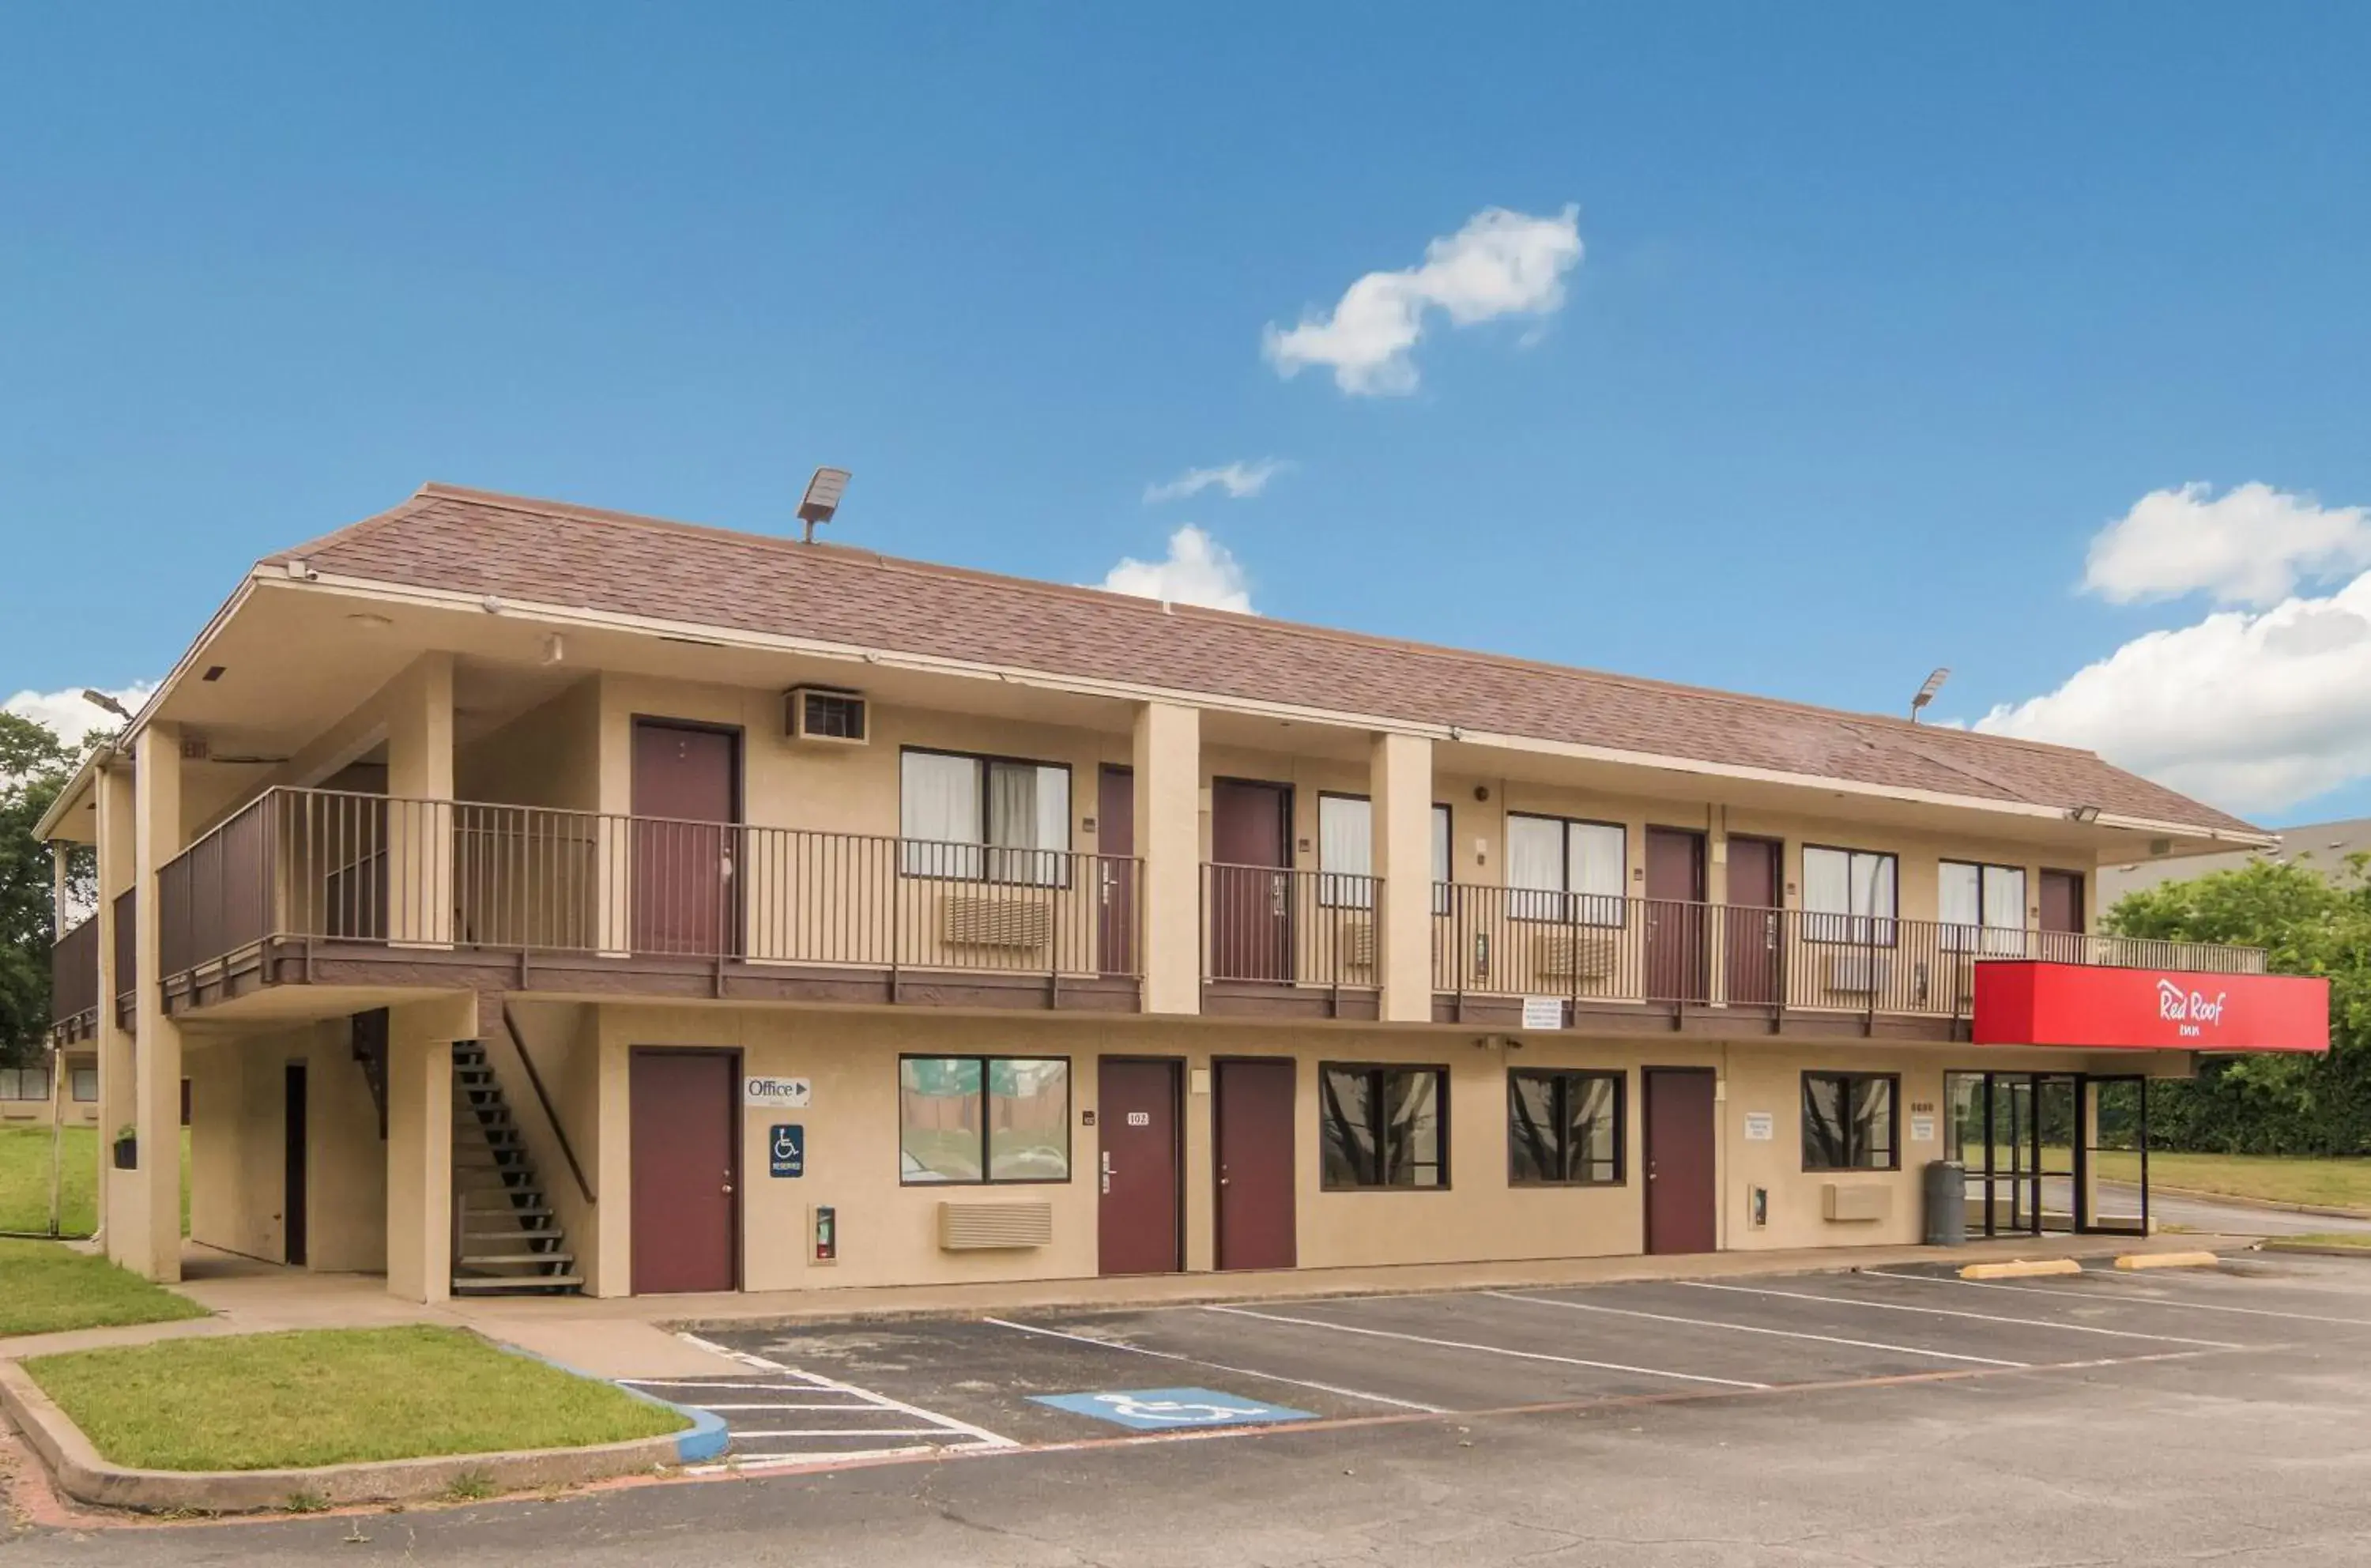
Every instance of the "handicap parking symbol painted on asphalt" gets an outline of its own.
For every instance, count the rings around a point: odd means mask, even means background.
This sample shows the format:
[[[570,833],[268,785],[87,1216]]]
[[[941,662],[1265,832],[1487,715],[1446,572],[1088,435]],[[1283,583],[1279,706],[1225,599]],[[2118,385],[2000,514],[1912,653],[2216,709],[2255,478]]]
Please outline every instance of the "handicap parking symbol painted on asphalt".
[[[1053,1396],[1032,1396],[1034,1402],[1105,1421],[1139,1431],[1179,1430],[1313,1419],[1314,1413],[1197,1388],[1081,1393]]]

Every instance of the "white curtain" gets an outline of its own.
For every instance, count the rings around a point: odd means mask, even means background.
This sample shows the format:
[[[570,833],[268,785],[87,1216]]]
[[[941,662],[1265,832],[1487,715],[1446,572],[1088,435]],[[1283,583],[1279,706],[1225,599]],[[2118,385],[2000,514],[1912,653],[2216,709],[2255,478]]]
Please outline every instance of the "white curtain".
[[[1622,900],[1626,892],[1626,844],[1625,829],[1610,824],[1575,823],[1567,825],[1567,889],[1575,894],[1575,918],[1585,924],[1617,926],[1625,924],[1625,908]]]
[[[1053,886],[1061,880],[1061,855],[1069,844],[1068,769],[1030,764],[995,762],[988,765],[988,841],[991,847],[990,870],[996,880]]]
[[[1564,824],[1553,819],[1509,814],[1507,820],[1507,879],[1510,889],[1541,890],[1535,894],[1517,893],[1511,895],[1509,913],[1519,919],[1555,919],[1562,917],[1564,877]]]
[[[1937,915],[1942,925],[1941,939],[1945,951],[1968,951],[1973,947],[1978,928],[1984,923],[1984,885],[1988,870],[1966,863],[1945,861],[1938,868]]]
[[[1983,894],[1983,923],[1987,928],[1983,951],[1994,956],[2022,956],[2024,950],[2024,930],[2026,919],[2026,873],[2021,867],[1986,866],[1982,869]]]
[[[1335,795],[1321,795],[1319,801],[1319,863],[1322,873],[1320,892],[1321,905],[1331,907],[1369,907],[1372,899],[1371,882],[1350,880],[1372,875],[1372,815],[1371,803],[1367,799]]]
[[[907,874],[974,878],[980,874],[977,846],[981,836],[980,766],[975,758],[909,750],[901,755],[900,835],[908,841],[903,847],[903,864]]]
[[[1855,915],[1863,918],[1856,919],[1851,940],[1890,945],[1895,940],[1891,917],[1896,913],[1896,860],[1892,855],[1853,853],[1850,870]]]

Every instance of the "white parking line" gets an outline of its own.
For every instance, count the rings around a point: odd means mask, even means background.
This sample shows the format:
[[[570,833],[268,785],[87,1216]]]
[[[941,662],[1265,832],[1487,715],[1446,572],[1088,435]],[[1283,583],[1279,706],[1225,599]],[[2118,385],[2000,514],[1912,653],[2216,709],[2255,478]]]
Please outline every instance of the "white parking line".
[[[1683,1325],[1807,1341],[1855,1348],[2010,1368],[2029,1367],[2031,1363],[1814,1333],[1596,1305],[1553,1297],[1533,1297],[1501,1291],[1486,1291],[1478,1293],[1505,1300]]]
[[[2369,1329],[2371,1320],[2232,1305],[2110,1293],[2104,1290],[2039,1287],[1870,1269],[1859,1272],[1875,1277],[2066,1297],[2072,1299],[2128,1305],[2154,1306],[2186,1310],[2202,1310]]]
[[[1333,1331],[1339,1332],[1535,1361],[1767,1392],[1773,1386],[1764,1383],[1525,1351],[1487,1344],[1445,1340],[1391,1331],[1361,1327],[1231,1307],[1210,1306],[1202,1310],[1270,1321]]]
[[[876,1392],[795,1368],[750,1353],[736,1351],[686,1332],[679,1336],[688,1343],[752,1366],[794,1378],[815,1388],[852,1395],[877,1408],[896,1410],[943,1431],[963,1434],[976,1439],[981,1446],[1001,1447],[1018,1447],[1014,1441],[973,1424],[889,1398]]]
[[[1831,1305],[1906,1312],[2168,1343],[2182,1344],[2218,1350],[2242,1350],[2250,1347],[2229,1343],[2109,1329],[2047,1320],[2039,1320],[1815,1294],[1775,1290],[1700,1281],[1672,1281],[1686,1287],[1730,1292]]]
[[[1442,1407],[1385,1396],[1366,1391],[1213,1362],[1194,1356],[997,1319],[986,1318],[983,1322],[1026,1333],[1064,1340],[1105,1349],[1127,1351],[1135,1354],[1373,1402],[1428,1413],[1448,1413]]]
[[[1019,1447],[1013,1441],[973,1424],[866,1389],[684,1333],[683,1341],[781,1380],[770,1383],[688,1379],[630,1380],[635,1387],[662,1389],[673,1401],[719,1412],[825,1412],[873,1419],[903,1417],[909,1424],[877,1427],[860,1425],[821,1427],[745,1425],[727,1418],[732,1447],[721,1460],[688,1468],[688,1474],[702,1475],[806,1463],[827,1463],[923,1452],[1007,1450]],[[773,1392],[786,1397],[774,1402],[743,1399],[719,1403],[705,1403],[700,1396],[708,1389],[739,1393]],[[789,1451],[746,1453],[734,1451],[742,1443],[794,1442],[811,1446]],[[833,1442],[868,1445],[859,1448],[812,1446]],[[918,1436],[941,1440],[919,1445],[896,1441]]]

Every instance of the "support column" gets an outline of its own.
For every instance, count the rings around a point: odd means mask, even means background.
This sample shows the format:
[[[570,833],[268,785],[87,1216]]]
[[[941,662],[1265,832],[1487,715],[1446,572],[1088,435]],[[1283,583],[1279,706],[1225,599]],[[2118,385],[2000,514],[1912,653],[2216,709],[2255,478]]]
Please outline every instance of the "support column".
[[[586,1274],[586,1290],[595,1297],[623,1297],[631,1295],[631,1167],[630,1046],[628,1038],[614,1033],[615,1024],[608,1009],[601,1009],[595,1041],[597,1078],[594,1159],[597,1167],[596,1191],[604,1197],[592,1213],[596,1234],[591,1270]],[[793,1238],[793,1244],[804,1248],[804,1240]]]
[[[402,1299],[434,1304],[449,1298],[453,1246],[453,1113],[452,1045],[456,1040],[475,1038],[476,998],[471,997],[402,1005],[390,1010],[387,1079],[387,1278],[388,1293]]]
[[[136,989],[137,973],[125,974],[118,957],[123,939],[118,935],[116,899],[136,884],[133,775],[128,763],[117,760],[102,767],[96,778],[98,861],[97,921],[99,970],[99,1011],[95,1034],[98,1074],[97,1216],[99,1227],[108,1228],[115,1186],[131,1181],[133,1173],[113,1170],[110,1147],[117,1131],[135,1120],[135,1056],[133,1030],[118,1020],[117,995]]]
[[[135,1272],[162,1283],[180,1279],[180,1131],[181,1032],[164,1009],[158,871],[182,847],[180,728],[156,721],[137,738],[133,800],[137,904],[134,1104],[137,1169],[116,1191],[118,1204],[109,1227],[109,1254]]]
[[[389,709],[387,747],[388,770],[387,795],[388,935],[395,943],[448,946],[453,939],[454,891],[453,870],[455,766],[453,727],[453,660],[448,653],[430,653],[416,661],[399,684]]]
[[[1374,737],[1371,757],[1372,861],[1382,883],[1378,892],[1377,975],[1381,989],[1380,1019],[1387,1022],[1425,1022],[1432,1018],[1432,747],[1428,738],[1384,732]]]
[[[1153,701],[1139,709],[1134,728],[1135,844],[1142,866],[1139,912],[1142,928],[1143,1009],[1148,1013],[1198,1014],[1202,962],[1200,770],[1197,709]]]

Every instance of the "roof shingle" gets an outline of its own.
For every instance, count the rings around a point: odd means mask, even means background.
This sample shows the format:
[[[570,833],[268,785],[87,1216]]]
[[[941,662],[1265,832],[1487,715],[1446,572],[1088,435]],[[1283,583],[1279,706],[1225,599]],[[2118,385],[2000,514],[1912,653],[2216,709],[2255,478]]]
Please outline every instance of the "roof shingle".
[[[399,507],[271,559],[303,557],[320,572],[393,584],[469,593],[1093,678],[1970,798],[2103,811],[2203,831],[2255,832],[2243,821],[2111,766],[2089,752],[1764,698],[1430,646],[895,559],[840,546],[818,546],[432,484]]]

